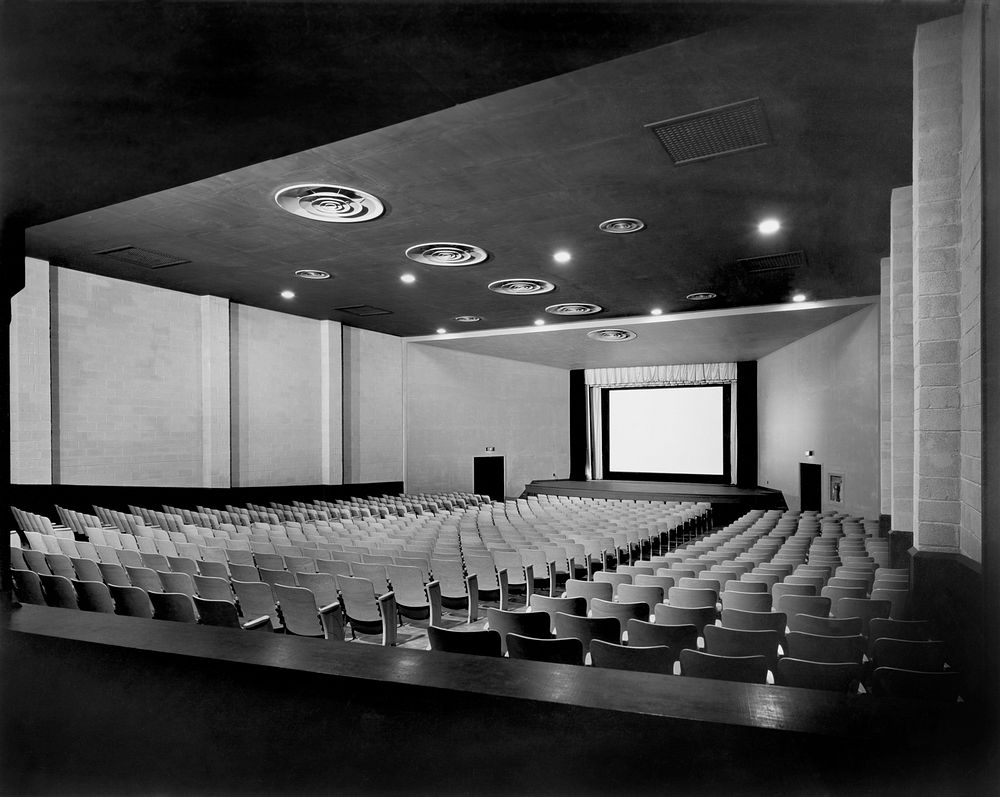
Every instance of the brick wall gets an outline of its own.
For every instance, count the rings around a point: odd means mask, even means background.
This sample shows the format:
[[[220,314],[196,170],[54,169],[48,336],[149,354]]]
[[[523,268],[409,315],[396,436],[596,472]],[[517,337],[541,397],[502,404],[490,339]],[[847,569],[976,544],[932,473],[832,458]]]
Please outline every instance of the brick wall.
[[[10,413],[10,477],[12,483],[29,484],[48,484],[51,479],[51,431],[49,315],[49,263],[28,257],[25,263],[25,286],[11,302],[9,377]]]

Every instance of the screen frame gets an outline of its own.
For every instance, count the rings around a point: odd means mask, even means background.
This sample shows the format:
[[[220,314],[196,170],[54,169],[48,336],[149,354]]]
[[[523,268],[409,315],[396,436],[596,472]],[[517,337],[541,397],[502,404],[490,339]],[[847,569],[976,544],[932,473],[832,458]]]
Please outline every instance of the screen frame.
[[[726,382],[691,385],[608,387],[601,388],[601,427],[603,471],[605,478],[612,479],[696,483],[728,484],[732,482],[731,432],[732,416],[731,394],[732,384]],[[723,387],[723,474],[657,473],[614,471],[610,470],[610,392],[630,390],[663,390],[697,388],[703,387]]]

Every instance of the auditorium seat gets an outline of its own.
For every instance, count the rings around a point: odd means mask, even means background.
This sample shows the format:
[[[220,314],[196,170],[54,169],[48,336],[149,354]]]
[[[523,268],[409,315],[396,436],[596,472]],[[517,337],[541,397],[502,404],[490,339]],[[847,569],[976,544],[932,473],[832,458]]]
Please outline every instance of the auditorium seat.
[[[864,648],[864,639],[860,636],[830,636],[790,631],[786,636],[786,653],[791,657],[810,661],[830,663],[850,662],[861,664]]]
[[[602,571],[593,574],[593,583],[609,583],[612,587],[612,601],[617,597],[617,589],[620,584],[629,584],[633,583],[633,576],[627,573],[609,572]]]
[[[824,663],[797,659],[786,656],[778,661],[775,673],[775,684],[781,686],[839,692],[856,693],[862,674],[862,665],[855,663]]]
[[[193,599],[197,611],[199,624],[211,626],[247,630],[259,630],[270,631],[269,617],[264,616],[244,622],[239,618],[236,605],[232,601],[207,599],[197,596]]]
[[[285,632],[294,635],[324,638],[333,641],[344,641],[344,627],[342,617],[342,607],[338,601],[318,607],[316,597],[312,591],[303,587],[276,584],[273,589],[282,615]]]
[[[272,570],[267,568],[259,567],[258,572],[263,583],[273,586],[277,584],[281,584],[287,586],[295,586],[295,574],[283,569]]]
[[[395,646],[397,637],[396,627],[398,619],[394,593],[390,592],[377,596],[375,587],[370,580],[356,577],[337,575],[336,579],[342,604],[344,616],[351,627],[353,639],[357,633],[368,634],[381,634],[382,646]]]
[[[57,575],[69,579],[73,579],[77,576],[69,557],[64,554],[45,553],[44,556],[49,572],[53,575]]]
[[[442,605],[440,585],[438,581],[424,582],[420,568],[411,566],[390,565],[385,566],[392,590],[395,595],[396,603],[399,614],[410,619],[427,620],[434,625],[441,625],[442,613]]]
[[[721,613],[721,619],[722,627],[748,631],[757,631],[770,630],[778,634],[779,640],[783,645],[786,631],[787,616],[780,612],[751,612],[735,609],[724,609]]]
[[[763,581],[730,580],[726,585],[724,592],[738,592],[756,594],[769,593],[769,585]]]
[[[497,601],[500,608],[506,610],[509,606],[509,593],[507,587],[507,571],[497,568],[493,559],[487,552],[479,554],[470,554],[464,557],[465,566],[469,574],[475,574],[477,578],[479,600],[487,601]]]
[[[148,593],[149,599],[153,607],[153,619],[189,623],[197,623],[197,616],[191,594],[177,592],[166,592],[162,593]]]
[[[70,558],[75,572],[77,580],[86,581],[103,581],[103,577],[97,562],[91,559],[82,558]]]
[[[103,581],[110,586],[131,586],[131,583],[123,566],[118,564],[100,562],[98,566],[102,574]]]
[[[78,610],[78,604],[76,592],[70,579],[60,575],[48,574],[38,574],[46,604],[53,607]]]
[[[535,589],[534,569],[532,565],[526,564],[518,551],[493,550],[491,555],[496,569],[506,571],[507,584],[509,592],[517,594],[523,592],[526,596],[532,594]]]
[[[902,620],[907,620],[911,619],[910,612],[910,593],[908,588],[894,589],[879,586],[872,589],[870,596],[872,600],[887,601],[891,604],[889,615],[889,619]],[[886,582],[879,582],[883,584]]]
[[[430,626],[428,630],[429,649],[433,651],[498,657],[502,656],[502,640],[499,632],[491,630],[463,631],[452,630]]]
[[[716,606],[691,608],[660,604],[654,608],[655,623],[665,625],[694,625],[698,631],[700,637],[705,626],[714,623],[716,618]]]
[[[109,584],[108,588],[115,605],[115,613],[120,615],[150,619],[154,616],[151,602],[147,593],[138,587]]]
[[[723,610],[727,608],[753,612],[770,612],[772,607],[772,596],[766,592],[761,593],[749,592],[731,591],[727,584],[727,589],[720,596],[721,603]]]
[[[783,595],[774,599],[774,611],[782,612],[789,617],[799,614],[806,614],[816,616],[829,616],[831,607],[831,599],[819,596]]]
[[[621,621],[615,617],[583,617],[557,612],[555,618],[556,638],[576,638],[582,641],[585,657],[588,653],[591,640],[597,639],[616,644],[620,644],[623,630]]]
[[[664,597],[670,588],[677,586],[677,581],[673,576],[661,575],[645,575],[641,574],[633,577],[633,585],[638,586],[652,586],[659,587],[663,592]]]
[[[888,618],[891,611],[892,605],[889,601],[881,600],[857,598],[841,598],[833,606],[832,612],[833,616],[842,618],[851,617],[860,617],[862,621],[862,634],[865,638],[869,638],[869,626],[870,620],[877,617]]]
[[[764,656],[728,657],[687,649],[680,652],[679,659],[682,676],[760,684],[766,683],[767,661]]]
[[[78,606],[79,610],[114,614],[115,610],[115,605],[108,586],[101,581],[74,580],[73,585],[77,594]]]
[[[580,616],[586,616],[587,610],[587,603],[584,597],[552,597],[536,594],[529,596],[527,611],[546,612],[550,618],[550,631],[554,634],[555,615],[557,611]]]
[[[613,617],[618,619],[622,632],[626,627],[627,623],[631,618],[647,622],[650,618],[650,605],[643,601],[634,602],[608,601],[596,598],[591,601],[591,608],[590,615],[595,618],[606,617]]]
[[[199,573],[197,562],[189,557],[179,556],[167,556],[168,562],[170,566],[169,570],[173,572],[186,573],[192,576]]]
[[[548,613],[541,611],[510,611],[487,607],[487,618],[488,628],[499,633],[503,641],[502,650],[506,654],[506,635],[511,633],[543,639],[552,638],[551,627],[552,621]]]
[[[777,666],[779,639],[778,632],[771,630],[741,630],[707,624],[703,633],[705,645],[705,652],[717,655],[735,657],[762,656],[766,659],[768,668],[773,674]]]
[[[569,579],[566,583],[564,597],[581,597],[585,599],[589,610],[592,598],[599,598],[605,600],[613,600],[614,588],[613,584],[609,582],[593,581],[582,581],[575,579]]]
[[[260,573],[255,566],[230,563],[230,580],[235,581],[237,580],[247,582],[260,582]]]
[[[788,627],[790,631],[829,636],[857,636],[861,634],[862,628],[861,618],[836,618],[815,616],[806,614],[797,614],[788,617]]]
[[[676,660],[680,650],[687,649],[697,650],[699,633],[698,628],[693,625],[665,625],[657,623],[649,623],[638,620],[632,619],[626,625],[630,646],[642,647],[665,646],[670,649]]]
[[[557,664],[584,665],[584,650],[581,640],[574,638],[539,638],[510,632],[505,635],[505,646],[511,659],[529,660]]]
[[[467,613],[467,622],[472,623],[478,620],[479,604],[478,577],[473,573],[465,574],[461,560],[443,559],[435,557],[430,561],[434,579],[438,581],[441,587],[442,603],[444,608],[453,609],[464,608]]]
[[[160,592],[164,591],[159,575],[154,571],[145,567],[127,567],[125,568],[128,579],[132,586],[135,586],[147,592]]]
[[[622,646],[595,639],[590,644],[591,660],[594,667],[669,675],[673,674],[673,664],[678,656],[667,646]]]
[[[649,614],[652,615],[655,605],[663,602],[665,595],[664,591],[660,586],[655,586],[632,584],[621,584],[618,589],[618,598],[621,603],[627,603],[644,602],[649,608]],[[654,576],[646,576],[650,578],[657,578]]]
[[[929,622],[917,620],[895,620],[887,618],[872,618],[869,623],[869,638],[870,646],[881,637],[917,641],[925,641],[930,639]]]
[[[209,576],[195,575],[193,579],[195,591],[197,596],[207,600],[213,600],[230,601],[234,600],[234,595],[229,580]]]
[[[694,589],[682,587],[675,587],[669,590],[667,597],[668,603],[671,607],[686,608],[716,607],[718,597],[716,592],[711,589]]]
[[[161,583],[163,592],[170,593],[181,593],[193,598],[196,592],[193,576],[183,573],[177,573],[165,571],[157,574]]]
[[[241,614],[245,620],[265,615],[271,617],[272,630],[281,630],[282,625],[275,605],[275,601],[271,585],[261,582],[245,582],[234,579],[231,582],[238,601]]]

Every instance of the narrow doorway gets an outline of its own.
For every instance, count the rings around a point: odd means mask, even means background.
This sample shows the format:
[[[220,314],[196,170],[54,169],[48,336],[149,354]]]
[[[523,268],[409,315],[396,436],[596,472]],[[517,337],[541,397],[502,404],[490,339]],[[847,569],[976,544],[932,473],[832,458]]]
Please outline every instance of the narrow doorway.
[[[505,465],[503,456],[476,456],[474,460],[474,490],[475,494],[488,495],[492,500],[503,501],[505,489]]]
[[[822,466],[818,464],[806,463],[800,463],[800,483],[801,511],[811,510],[820,511],[822,500],[821,480],[822,476]]]

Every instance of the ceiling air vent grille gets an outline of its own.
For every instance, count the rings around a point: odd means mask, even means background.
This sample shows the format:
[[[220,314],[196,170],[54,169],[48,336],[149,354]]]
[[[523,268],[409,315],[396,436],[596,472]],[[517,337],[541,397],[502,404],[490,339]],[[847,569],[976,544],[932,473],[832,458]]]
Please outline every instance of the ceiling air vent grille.
[[[771,136],[763,106],[758,97],[646,125],[657,137],[671,158],[676,167],[713,158],[768,146],[771,142]]]
[[[93,253],[101,255],[126,264],[152,269],[156,269],[190,262],[190,260],[172,255],[133,246],[122,246]]]
[[[800,268],[806,265],[806,257],[804,251],[794,251],[737,260],[736,265],[742,269],[744,273],[765,276]]]
[[[387,310],[368,305],[358,305],[354,306],[349,306],[334,308],[334,311],[356,316],[363,317],[392,314],[392,311]]]

